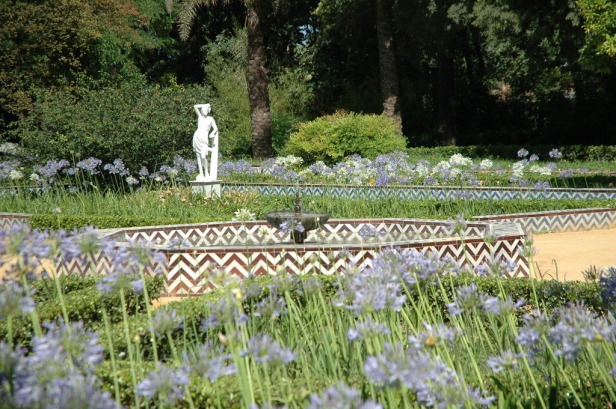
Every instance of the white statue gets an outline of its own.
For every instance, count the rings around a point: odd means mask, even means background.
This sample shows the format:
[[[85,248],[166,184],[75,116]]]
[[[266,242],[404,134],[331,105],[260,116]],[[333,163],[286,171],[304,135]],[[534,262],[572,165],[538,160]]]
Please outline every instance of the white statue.
[[[197,159],[199,171],[196,181],[200,182],[209,181],[214,181],[217,179],[218,157],[219,150],[218,147],[218,128],[213,118],[209,114],[211,110],[210,104],[193,105],[198,117],[198,127],[193,137],[193,149],[197,155]],[[211,156],[208,171],[208,157],[211,153]],[[209,139],[212,139],[211,144]]]

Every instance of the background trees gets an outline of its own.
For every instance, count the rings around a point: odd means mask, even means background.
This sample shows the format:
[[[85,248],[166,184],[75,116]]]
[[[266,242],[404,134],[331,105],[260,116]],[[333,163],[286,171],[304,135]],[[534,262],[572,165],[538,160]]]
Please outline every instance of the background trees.
[[[42,155],[43,143],[34,143],[32,138],[52,138],[78,128],[87,135],[116,135],[120,132],[85,126],[86,118],[66,117],[58,107],[74,107],[87,102],[90,110],[106,110],[90,95],[139,88],[124,110],[147,105],[148,95],[181,89],[201,90],[178,96],[187,107],[194,103],[187,95],[211,100],[221,128],[221,147],[225,155],[254,155],[260,158],[282,150],[294,124],[342,109],[400,117],[408,145],[462,144],[515,143],[612,143],[616,129],[613,112],[616,93],[615,55],[616,15],[612,2],[601,0],[554,1],[510,0],[328,0],[210,2],[192,15],[191,36],[180,42],[174,14],[169,14],[159,0],[7,0],[0,5],[0,126],[3,139],[28,141]],[[156,111],[168,109],[175,115],[188,115],[173,136],[152,133],[183,146],[190,146],[194,117],[157,102]],[[122,121],[140,123],[141,119],[127,115]]]

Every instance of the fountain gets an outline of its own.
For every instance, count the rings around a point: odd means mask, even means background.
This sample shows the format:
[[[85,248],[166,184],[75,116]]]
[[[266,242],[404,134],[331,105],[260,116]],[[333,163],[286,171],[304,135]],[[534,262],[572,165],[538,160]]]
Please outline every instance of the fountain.
[[[309,231],[321,228],[328,220],[330,216],[328,213],[308,212],[302,211],[301,204],[300,190],[298,186],[296,190],[295,206],[293,211],[287,210],[279,210],[268,212],[265,216],[267,221],[273,226],[280,230],[290,232],[292,240],[296,244],[302,244],[304,243]]]

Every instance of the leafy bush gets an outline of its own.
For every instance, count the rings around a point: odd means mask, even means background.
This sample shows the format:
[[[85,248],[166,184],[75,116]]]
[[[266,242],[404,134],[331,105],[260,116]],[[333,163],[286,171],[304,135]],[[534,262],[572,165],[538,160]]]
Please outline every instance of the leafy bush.
[[[33,154],[41,159],[83,159],[93,155],[107,163],[121,157],[129,169],[136,171],[143,166],[153,168],[162,163],[169,163],[176,154],[192,156],[192,137],[197,121],[192,106],[208,98],[209,90],[203,87],[189,86],[162,87],[147,84],[140,80],[125,82],[118,87],[82,87],[76,94],[57,91],[40,93],[35,104],[35,113],[20,120],[14,133]]]
[[[336,113],[318,118],[310,122],[299,124],[297,132],[293,133],[285,147],[286,152],[301,157],[309,162],[320,160],[330,163],[352,154],[360,154],[361,156],[374,159],[377,155],[405,149],[406,143],[405,138],[397,134],[397,125],[392,119],[382,115],[373,115],[359,114],[343,111],[337,111]]]
[[[102,308],[106,309],[110,322],[118,322],[122,320],[122,306],[119,294],[105,294],[91,288],[94,283],[91,278],[86,278],[83,283],[85,287],[80,289],[76,289],[63,296],[68,315],[70,321],[83,321],[85,326],[91,328],[100,325],[103,319]],[[36,312],[41,323],[55,321],[62,317],[62,308],[59,298],[54,296],[36,304]],[[33,332],[31,317],[23,317],[14,321],[12,329],[14,339],[18,342],[29,342]],[[136,314],[145,313],[146,309],[145,301],[142,295],[130,291],[125,293],[126,307],[128,314]],[[164,285],[163,277],[146,277],[146,284],[150,300],[159,298]],[[0,323],[0,339],[6,338],[8,332],[6,320],[2,319]],[[48,278],[51,289],[56,290],[53,283]],[[41,286],[38,282],[35,286]],[[79,281],[78,277],[75,282]]]
[[[60,216],[52,214],[36,214],[29,217],[29,223],[32,228],[38,228],[42,230],[49,229],[57,230],[62,229],[69,231],[80,228],[89,226],[93,226],[100,229],[111,228],[151,226],[192,223],[203,222],[203,219],[191,219],[172,217],[146,218],[142,217],[114,216],[89,215],[85,216],[78,216],[64,215]]]

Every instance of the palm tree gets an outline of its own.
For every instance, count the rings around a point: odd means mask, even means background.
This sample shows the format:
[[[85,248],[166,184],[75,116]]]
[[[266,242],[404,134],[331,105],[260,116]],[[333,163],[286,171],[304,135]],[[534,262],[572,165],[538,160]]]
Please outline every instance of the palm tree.
[[[245,5],[247,12],[246,24],[248,35],[248,62],[247,73],[248,91],[250,103],[253,152],[253,157],[259,159],[273,157],[270,105],[269,95],[267,62],[262,23],[268,0],[241,0]],[[199,6],[213,5],[221,1],[228,3],[233,0],[185,0],[180,3],[181,8],[178,15],[180,39],[187,39]],[[167,9],[171,12],[174,0],[167,0]]]
[[[394,119],[398,125],[400,134],[402,134],[402,125],[400,109],[398,75],[396,65],[396,59],[393,41],[392,18],[391,14],[392,4],[392,0],[376,0],[377,9],[376,16],[377,39],[378,43],[380,82],[380,86],[383,109],[385,115]]]

